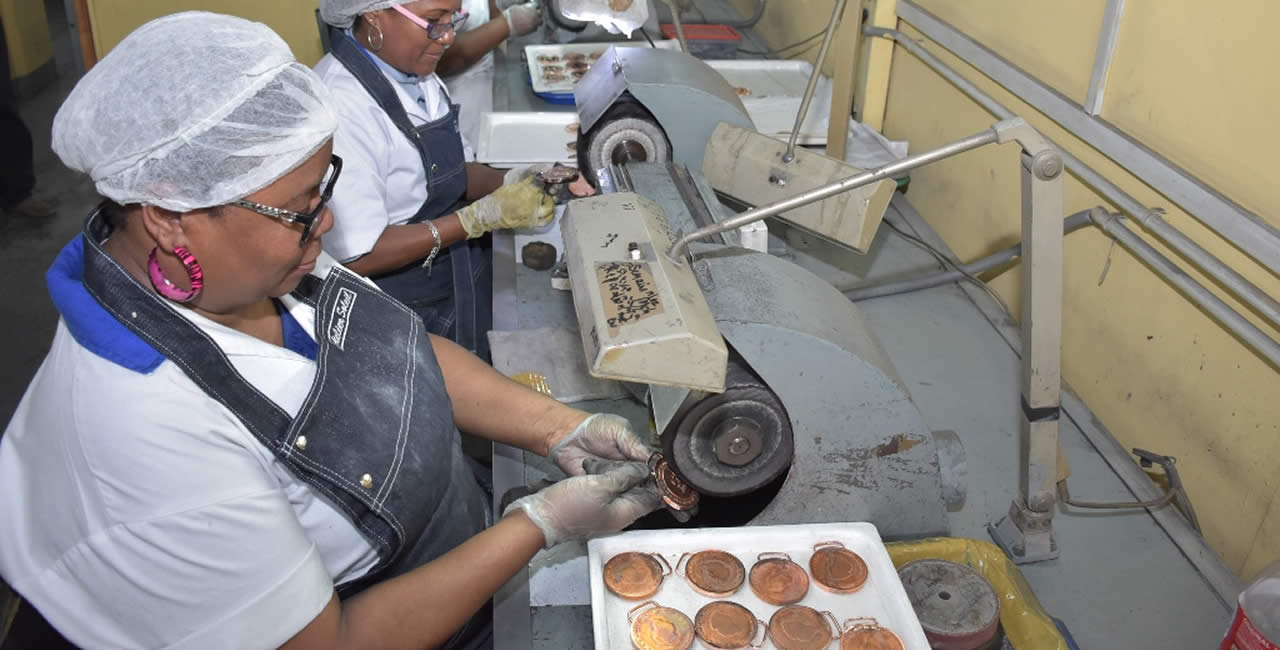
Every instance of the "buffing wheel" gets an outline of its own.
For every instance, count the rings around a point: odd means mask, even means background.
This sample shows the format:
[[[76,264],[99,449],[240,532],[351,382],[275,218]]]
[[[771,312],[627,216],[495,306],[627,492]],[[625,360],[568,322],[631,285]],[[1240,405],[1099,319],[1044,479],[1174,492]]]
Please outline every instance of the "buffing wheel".
[[[579,163],[588,180],[595,186],[598,182],[598,172],[616,164],[624,164],[630,162],[669,162],[672,157],[672,147],[665,133],[656,120],[643,106],[625,94],[600,118],[589,132],[580,135],[577,151]]]
[[[739,361],[729,362],[725,391],[682,408],[672,420],[663,437],[664,455],[683,479],[700,493],[718,497],[732,497],[751,493],[771,483],[788,470],[794,455],[794,440],[790,420],[779,398]]]

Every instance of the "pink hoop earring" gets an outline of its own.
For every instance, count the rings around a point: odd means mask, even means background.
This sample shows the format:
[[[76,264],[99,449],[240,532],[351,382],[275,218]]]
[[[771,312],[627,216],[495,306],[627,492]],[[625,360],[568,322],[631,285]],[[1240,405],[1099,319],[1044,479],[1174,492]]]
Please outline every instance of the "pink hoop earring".
[[[158,293],[167,299],[180,303],[186,303],[191,301],[202,292],[203,284],[203,271],[193,254],[187,248],[178,246],[173,251],[185,268],[191,288],[187,290],[177,287],[166,277],[158,262],[156,248],[150,252],[148,260],[148,269],[150,281]]]

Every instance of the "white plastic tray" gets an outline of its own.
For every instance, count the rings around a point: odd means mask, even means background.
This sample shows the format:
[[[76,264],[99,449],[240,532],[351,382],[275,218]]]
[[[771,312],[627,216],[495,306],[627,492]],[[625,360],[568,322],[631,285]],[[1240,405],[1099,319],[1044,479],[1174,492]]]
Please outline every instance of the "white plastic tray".
[[[625,47],[649,47],[647,42],[626,41],[613,43],[589,43],[530,45],[526,46],[525,52],[534,93],[572,94],[577,81],[570,73],[563,59],[569,55],[580,54],[587,57],[586,62],[591,64],[612,46]],[[563,80],[549,81],[544,75],[547,66],[560,66]],[[653,45],[660,49],[679,49],[678,41],[670,40],[659,40]],[[545,58],[554,58],[554,61],[546,61]]]
[[[556,162],[576,166],[576,151],[569,148],[570,142],[576,146],[577,130],[569,127],[578,124],[579,118],[575,112],[491,112],[483,115],[476,150],[477,161],[499,167],[513,167],[536,163]]]
[[[863,588],[854,594],[842,595],[827,593],[814,584],[800,604],[822,611],[831,611],[841,623],[850,618],[870,617],[897,634],[908,650],[929,650],[929,645],[895,569],[874,525],[867,523],[834,523],[826,524],[646,531],[638,531],[592,540],[588,546],[594,637],[596,650],[624,650],[632,647],[627,613],[642,602],[624,600],[607,591],[602,578],[602,565],[618,553],[631,551],[661,554],[674,566],[683,553],[715,549],[728,552],[738,557],[749,572],[761,552],[785,552],[806,570],[815,543],[837,540],[859,555],[868,564],[869,576]],[[679,610],[693,620],[701,607],[715,600],[698,594],[677,574],[666,578],[653,600],[661,605]],[[766,624],[779,607],[763,603],[745,583],[740,591],[727,599],[746,607]],[[694,648],[707,648],[701,641],[695,641]],[[770,640],[764,647],[775,648]]]
[[[813,66],[806,61],[756,60],[714,60],[706,62],[724,77],[738,92],[759,133],[784,140],[789,139]],[[802,126],[798,143],[805,145],[821,145],[826,143],[832,96],[832,84],[829,77],[820,78],[808,115]]]

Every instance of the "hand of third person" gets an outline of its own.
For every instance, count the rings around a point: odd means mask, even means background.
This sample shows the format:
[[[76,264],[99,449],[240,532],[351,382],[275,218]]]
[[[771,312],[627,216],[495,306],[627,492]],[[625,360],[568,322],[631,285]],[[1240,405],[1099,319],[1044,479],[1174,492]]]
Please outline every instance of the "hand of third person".
[[[535,2],[527,2],[522,4],[516,4],[509,6],[503,10],[502,14],[508,23],[510,36],[514,37],[529,34],[536,30],[542,24],[542,14]]]
[[[459,210],[457,214],[469,238],[475,238],[493,230],[537,227],[549,224],[554,217],[555,205],[554,199],[534,184],[531,177],[517,183],[503,186],[487,196]]]

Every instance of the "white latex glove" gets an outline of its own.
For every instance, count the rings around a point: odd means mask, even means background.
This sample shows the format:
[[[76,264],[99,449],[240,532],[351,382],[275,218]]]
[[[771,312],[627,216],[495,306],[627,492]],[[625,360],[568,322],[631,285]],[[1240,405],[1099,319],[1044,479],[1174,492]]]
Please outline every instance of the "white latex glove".
[[[528,0],[497,0],[496,4],[499,10],[504,10],[515,5],[524,4],[528,2]]]
[[[588,472],[584,468],[584,461],[629,461],[646,463],[653,452],[633,430],[629,421],[617,415],[600,413],[590,416],[569,434],[560,439],[552,448],[548,456],[568,476],[579,476]]]
[[[662,504],[656,485],[651,481],[648,466],[643,463],[612,464],[601,474],[578,476],[564,480],[514,502],[505,510],[504,515],[518,509],[523,510],[529,518],[544,534],[546,549],[566,541],[584,540],[597,535],[621,531],[639,518],[657,509]]]
[[[514,184],[527,179],[533,178],[538,174],[551,170],[555,166],[554,163],[542,163],[511,169],[504,174],[503,184],[506,185]]]
[[[515,4],[504,9],[501,13],[508,23],[510,36],[514,37],[526,35],[536,30],[542,24],[542,13],[533,1],[522,4]]]
[[[515,229],[537,227],[550,223],[554,217],[555,202],[553,198],[533,184],[533,180],[529,178],[513,184],[503,186],[487,196],[459,210],[457,214],[469,238],[476,238],[490,231],[500,229]]]

